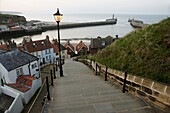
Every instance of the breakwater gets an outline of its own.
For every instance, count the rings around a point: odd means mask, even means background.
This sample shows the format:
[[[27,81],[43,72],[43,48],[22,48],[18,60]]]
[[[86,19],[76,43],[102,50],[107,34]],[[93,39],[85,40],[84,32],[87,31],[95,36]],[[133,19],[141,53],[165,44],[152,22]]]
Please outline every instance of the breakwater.
[[[0,32],[0,39],[5,39],[7,40],[11,38],[22,37],[20,36],[30,35],[41,34],[41,33],[49,30],[53,30],[57,29],[57,25],[47,25],[45,26],[39,27],[38,29],[26,30],[20,30],[10,31],[6,31]],[[61,24],[60,27],[60,29],[66,29],[70,28],[85,27],[95,26],[106,25],[110,25],[115,24],[118,22],[115,20],[111,21],[103,21],[93,22],[77,23]]]

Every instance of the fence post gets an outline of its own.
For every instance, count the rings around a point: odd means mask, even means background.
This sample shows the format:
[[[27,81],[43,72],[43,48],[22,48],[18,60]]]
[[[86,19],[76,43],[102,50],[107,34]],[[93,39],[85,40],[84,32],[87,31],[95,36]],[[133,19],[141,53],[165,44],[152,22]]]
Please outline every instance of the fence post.
[[[125,72],[124,75],[124,81],[123,88],[122,92],[125,93],[126,89],[126,84],[127,72]]]
[[[108,67],[106,67],[105,76],[105,81],[107,81],[107,73]]]
[[[90,67],[92,67],[92,59],[90,59]]]
[[[48,81],[48,77],[46,75],[46,79],[47,91],[47,99],[50,100],[51,100],[50,96],[49,85]]]
[[[54,65],[53,69],[54,75],[54,79],[56,79],[55,67]]]
[[[58,66],[56,62],[56,71],[58,71]]]
[[[96,62],[96,71],[95,75],[97,75],[97,70],[98,64]]]
[[[101,70],[101,66],[97,66],[99,67],[99,70],[98,75],[100,75]]]
[[[50,70],[51,80],[51,85],[54,86],[53,81],[52,70]]]

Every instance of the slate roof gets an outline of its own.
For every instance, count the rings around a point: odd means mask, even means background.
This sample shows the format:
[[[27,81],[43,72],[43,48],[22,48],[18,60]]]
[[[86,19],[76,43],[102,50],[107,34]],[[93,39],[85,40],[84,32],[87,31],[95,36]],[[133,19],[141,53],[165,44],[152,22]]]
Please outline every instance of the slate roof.
[[[113,42],[113,37],[109,36],[105,37],[107,38],[102,38],[100,37],[91,39],[91,45],[90,43],[91,47],[92,48],[103,48],[109,45]]]
[[[9,71],[10,71],[17,68],[27,64],[30,62],[28,61],[32,62],[38,59],[38,58],[26,52],[16,49],[13,50],[2,54],[0,54],[0,63]]]

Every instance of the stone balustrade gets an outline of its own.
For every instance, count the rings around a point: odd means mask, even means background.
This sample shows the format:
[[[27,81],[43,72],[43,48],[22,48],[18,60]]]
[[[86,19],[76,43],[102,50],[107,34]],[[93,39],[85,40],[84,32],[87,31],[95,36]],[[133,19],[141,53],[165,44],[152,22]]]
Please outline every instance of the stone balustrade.
[[[137,76],[129,74],[128,73],[126,84],[126,90],[131,93],[139,96],[142,97],[152,103],[155,104],[163,109],[167,111],[167,110],[170,111],[170,86],[167,85],[162,83],[159,83],[155,81],[145,78],[144,78]],[[120,83],[118,84],[123,85],[124,77],[124,72],[109,68],[108,68],[107,72],[108,72],[107,76],[108,78],[116,83]],[[83,60],[84,63],[89,66],[95,71],[96,71],[96,62],[94,61],[87,60]],[[107,67],[98,63],[97,64],[97,73],[105,74],[106,68]]]

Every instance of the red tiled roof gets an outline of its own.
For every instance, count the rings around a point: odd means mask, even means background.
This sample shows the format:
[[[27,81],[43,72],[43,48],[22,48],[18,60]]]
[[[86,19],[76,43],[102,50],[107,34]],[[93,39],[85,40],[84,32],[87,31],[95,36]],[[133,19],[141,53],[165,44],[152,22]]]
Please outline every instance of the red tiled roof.
[[[36,79],[35,77],[27,75],[22,75],[17,78],[17,82],[14,84],[6,84],[9,86],[20,91],[25,92],[29,90],[32,85],[32,81]]]
[[[80,42],[76,47],[76,51],[79,52],[83,47],[86,48],[88,47],[81,41]]]
[[[35,77],[31,76],[24,76],[22,75],[17,78],[17,83],[23,84],[30,87],[32,85],[32,81],[36,79]]]
[[[65,45],[65,48],[70,48],[70,51],[71,49],[74,53],[74,46],[71,44],[70,44],[69,40]]]
[[[35,52],[44,50],[52,48],[51,45],[50,41],[47,39],[43,39],[45,40],[41,40],[29,42],[25,43],[24,46],[25,50],[29,52]]]
[[[29,90],[30,88],[27,87],[21,84],[6,84],[9,86],[20,91],[25,92]]]
[[[58,51],[59,51],[57,46],[55,44],[51,44],[51,46],[54,50],[54,53],[58,53]]]
[[[2,44],[4,45],[0,45],[0,49],[3,50],[9,50],[6,44]]]

